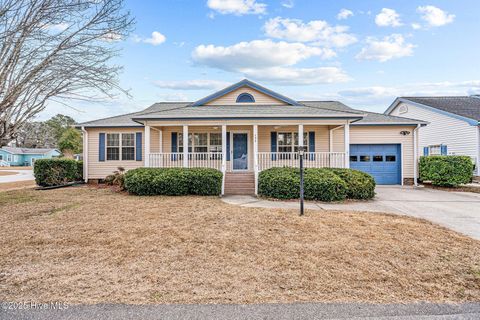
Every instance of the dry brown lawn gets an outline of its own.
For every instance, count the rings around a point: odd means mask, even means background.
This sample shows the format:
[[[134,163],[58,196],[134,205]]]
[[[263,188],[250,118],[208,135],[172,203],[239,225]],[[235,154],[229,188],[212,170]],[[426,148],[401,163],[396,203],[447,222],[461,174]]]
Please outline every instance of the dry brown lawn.
[[[10,166],[8,167],[0,167],[0,171],[3,170],[33,170],[33,167],[29,166]]]
[[[181,197],[137,197],[97,188],[84,186],[46,191],[25,190],[0,193],[0,301],[63,301],[73,303],[252,303],[275,302],[404,302],[423,301],[454,302],[480,300],[480,242],[419,219],[385,214],[320,211],[307,211],[306,216],[300,218],[295,211],[246,208],[226,204],[217,198]]]
[[[37,185],[36,184],[34,180],[30,180],[26,181],[22,181],[12,182],[0,183],[0,192],[8,191],[13,190],[28,188],[33,188]],[[1,199],[1,194],[0,197]]]
[[[1,171],[0,169],[0,176],[16,175],[18,173],[14,172],[6,171]]]

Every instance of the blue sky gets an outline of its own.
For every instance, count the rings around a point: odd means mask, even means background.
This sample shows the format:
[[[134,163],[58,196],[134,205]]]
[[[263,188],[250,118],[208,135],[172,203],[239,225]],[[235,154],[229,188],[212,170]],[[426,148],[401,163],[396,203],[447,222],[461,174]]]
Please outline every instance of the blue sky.
[[[73,103],[74,109],[52,104],[38,117],[43,120],[57,113],[67,114],[80,121],[88,120],[141,110],[158,101],[194,101],[243,78],[250,79],[297,100],[338,100],[354,108],[383,112],[397,95],[463,95],[480,93],[480,42],[478,38],[480,1],[472,0],[393,1],[261,0],[194,0],[131,1],[125,3],[136,19],[136,29],[130,37],[113,43],[123,51],[114,62],[125,66],[120,79],[123,87],[131,90],[131,98],[121,96],[115,99],[98,103]]]

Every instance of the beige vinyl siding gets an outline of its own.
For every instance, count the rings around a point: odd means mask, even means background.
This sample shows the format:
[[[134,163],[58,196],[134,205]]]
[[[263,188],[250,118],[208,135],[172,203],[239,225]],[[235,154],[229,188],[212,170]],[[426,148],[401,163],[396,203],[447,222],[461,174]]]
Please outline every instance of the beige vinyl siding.
[[[239,103],[239,105],[259,104],[268,105],[286,105],[286,103],[256,90],[248,87],[242,87],[209,102],[204,105],[237,105],[236,100],[238,96],[242,93],[248,93],[252,95],[255,99],[255,103]]]
[[[120,166],[128,170],[144,166],[144,157],[145,159],[144,150],[144,128],[87,128],[88,134],[88,179],[104,179],[107,175],[111,174]],[[99,161],[99,133],[135,133],[137,132],[142,132],[142,161],[138,161],[134,160],[130,161],[124,161],[120,160],[116,161]]]
[[[350,144],[401,144],[403,178],[414,178],[413,160],[414,156],[413,147],[413,131],[414,127],[410,126],[358,126],[350,125]],[[343,127],[334,131],[333,136],[334,144],[333,142],[334,152],[344,152],[344,132]],[[400,134],[400,131],[410,131],[409,135],[404,136]]]
[[[423,155],[423,149],[425,146],[445,144],[449,155],[467,155],[477,160],[480,142],[478,135],[479,126],[473,126],[464,121],[407,103],[401,103],[389,114],[393,115],[428,121],[428,125],[419,129],[419,155]],[[408,112],[402,113],[399,112],[401,106],[406,107]]]

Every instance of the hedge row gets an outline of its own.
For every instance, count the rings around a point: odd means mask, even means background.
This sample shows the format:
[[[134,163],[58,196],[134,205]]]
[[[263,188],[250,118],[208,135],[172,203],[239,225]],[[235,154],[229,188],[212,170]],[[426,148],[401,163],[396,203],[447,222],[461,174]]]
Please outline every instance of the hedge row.
[[[125,175],[125,189],[132,194],[141,195],[170,195],[174,196],[179,195],[220,195],[222,186],[222,173],[216,169],[204,168],[140,168],[129,170]]]
[[[347,198],[354,199],[370,199],[374,197],[375,181],[370,175],[356,170],[348,169],[312,168],[306,168],[304,172],[304,197],[308,200],[331,201],[340,201]],[[262,171],[259,175],[258,193],[263,196],[280,199],[294,199],[299,197],[300,171],[296,168],[273,168]]]
[[[471,182],[473,177],[474,164],[470,157],[466,156],[421,156],[419,166],[420,180],[425,181],[429,181],[434,185],[438,186],[453,187]]]
[[[50,159],[39,159],[34,162],[34,174],[37,185],[44,187],[57,186],[72,182],[83,180],[83,162],[71,159],[57,158]]]

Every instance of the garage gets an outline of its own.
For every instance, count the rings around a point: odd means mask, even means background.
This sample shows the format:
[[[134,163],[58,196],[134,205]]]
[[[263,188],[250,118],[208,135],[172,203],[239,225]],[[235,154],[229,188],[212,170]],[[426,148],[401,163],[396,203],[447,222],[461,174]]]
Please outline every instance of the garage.
[[[350,147],[350,168],[365,172],[373,176],[377,184],[382,185],[390,185],[401,184],[401,144],[352,144]]]

